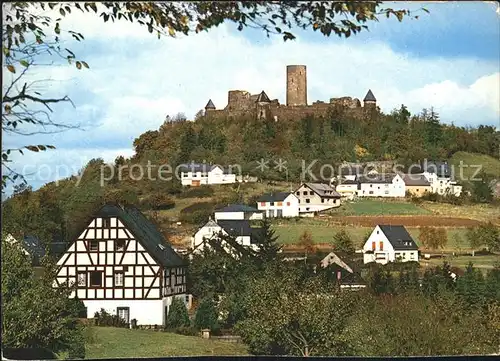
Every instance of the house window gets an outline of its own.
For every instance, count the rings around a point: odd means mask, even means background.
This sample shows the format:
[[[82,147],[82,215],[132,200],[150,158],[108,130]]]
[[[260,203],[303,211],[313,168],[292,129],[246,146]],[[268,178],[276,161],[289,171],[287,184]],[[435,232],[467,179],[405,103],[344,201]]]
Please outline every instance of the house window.
[[[310,203],[310,199],[306,199],[306,201],[305,199],[306,203]]]
[[[303,195],[307,195],[309,193],[307,191],[303,191]]]
[[[182,177],[188,177],[188,174],[186,173],[182,173]]]
[[[265,207],[266,206],[266,202],[260,202],[260,206]]]
[[[296,192],[296,195],[299,196],[300,196],[300,191]]]
[[[279,206],[283,206],[283,202],[278,202],[277,205]]]
[[[383,241],[380,241],[379,244],[380,251],[383,251]]]
[[[114,274],[114,286],[117,287],[123,287],[124,285],[124,272],[120,271],[116,271]]]
[[[93,240],[89,241],[89,250],[92,251],[98,251],[99,249],[99,241],[97,240]]]
[[[292,203],[288,202],[287,201],[286,206],[290,206],[291,204]]]
[[[110,228],[110,218],[103,218],[102,220],[102,224],[103,228]]]
[[[417,187],[416,191],[418,192],[419,190]]]
[[[386,191],[383,193],[388,194],[389,194],[389,191]]]
[[[369,191],[369,194],[373,194],[373,191]]]
[[[372,243],[372,250],[375,251],[376,249],[376,243],[374,240]]]
[[[101,271],[93,271],[91,272],[90,273],[90,286],[93,287],[101,287],[102,285],[102,278],[103,272]]]
[[[274,206],[274,202],[270,202],[270,206]]]
[[[370,184],[370,188],[374,185]]]
[[[311,191],[310,190],[309,195],[314,195],[314,193],[315,192]]]
[[[87,285],[87,273],[83,271],[79,271],[78,273],[77,271],[77,286],[80,287],[86,287]]]
[[[125,250],[125,240],[115,240],[115,251],[122,252]]]
[[[321,202],[322,203],[324,203],[324,199],[322,197]]]

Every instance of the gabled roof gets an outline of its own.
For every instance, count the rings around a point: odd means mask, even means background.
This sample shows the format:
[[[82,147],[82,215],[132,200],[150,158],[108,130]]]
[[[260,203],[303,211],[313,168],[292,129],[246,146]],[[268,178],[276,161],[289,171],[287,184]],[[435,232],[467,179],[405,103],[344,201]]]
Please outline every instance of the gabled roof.
[[[366,175],[358,177],[358,182],[361,183],[383,184],[390,184],[396,176],[396,174],[372,174],[370,175]]]
[[[257,104],[258,103],[262,102],[269,103],[271,102],[269,98],[265,92],[264,93],[264,89],[258,96],[256,100]]]
[[[358,184],[358,181],[354,180],[350,180],[344,179],[346,180],[342,180],[338,185],[354,185]]]
[[[277,192],[275,193],[268,193],[264,194],[257,199],[257,202],[278,202],[283,201],[292,193],[288,192]]]
[[[205,109],[216,109],[216,108],[214,104],[210,98],[206,106],[205,105]]]
[[[223,167],[218,165],[214,165],[203,163],[190,163],[188,164],[181,164],[177,167],[180,171],[191,172],[207,172],[211,171],[216,168],[220,168],[224,171],[225,171]]]
[[[371,90],[372,89],[369,89],[364,99],[362,100],[367,101],[372,101],[376,102],[376,99],[374,95]]]
[[[216,223],[220,226],[230,235],[235,237],[242,236],[246,236],[255,237],[262,228],[252,227],[249,220],[218,220]]]
[[[341,259],[336,253],[332,251],[327,255],[325,256],[321,262],[322,267],[327,267],[333,264],[335,264],[344,269],[350,273],[351,273],[353,272],[352,268]]]
[[[148,220],[140,210],[133,206],[121,206],[113,204],[107,204],[99,209],[94,215],[94,217],[117,217],[134,235],[137,239],[144,247],[152,257],[164,267],[170,267],[185,266],[186,262],[176,253],[161,233],[152,222]]]
[[[215,212],[252,212],[252,213],[256,212],[260,212],[259,210],[253,207],[245,205],[239,204],[230,204],[222,208],[216,209]]]
[[[42,258],[46,255],[48,249],[48,255],[56,258],[61,256],[65,251],[68,247],[68,244],[59,239],[55,239],[49,243],[47,248],[42,241],[37,237],[33,235],[25,235],[22,240],[21,245],[26,252],[28,252],[32,259],[33,266],[41,266],[41,262]]]
[[[418,247],[404,226],[400,225],[377,225],[385,235],[395,250],[418,250]]]
[[[341,196],[333,187],[327,184],[321,183],[304,183],[305,186],[312,190],[321,197],[326,198],[340,198]]]
[[[425,176],[421,174],[403,174],[402,177],[405,183],[405,185],[410,186],[430,186],[429,182]]]

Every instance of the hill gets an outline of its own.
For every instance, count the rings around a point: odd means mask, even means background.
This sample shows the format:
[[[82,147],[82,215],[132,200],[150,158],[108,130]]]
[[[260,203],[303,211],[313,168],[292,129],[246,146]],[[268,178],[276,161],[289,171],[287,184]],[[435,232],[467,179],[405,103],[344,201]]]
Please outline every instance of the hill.
[[[496,159],[489,155],[476,153],[472,153],[460,151],[455,153],[450,159],[450,163],[455,167],[455,172],[459,171],[461,164],[469,166],[467,167],[463,167],[463,175],[469,179],[474,176],[479,167],[483,171],[488,175],[496,178],[500,177],[500,160]]]

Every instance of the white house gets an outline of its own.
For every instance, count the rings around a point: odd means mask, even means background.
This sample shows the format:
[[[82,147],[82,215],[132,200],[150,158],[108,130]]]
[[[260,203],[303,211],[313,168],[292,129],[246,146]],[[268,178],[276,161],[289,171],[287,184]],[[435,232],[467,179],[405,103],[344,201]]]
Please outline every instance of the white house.
[[[342,198],[345,198],[350,200],[354,199],[357,194],[358,188],[358,183],[356,180],[352,180],[346,179],[347,180],[342,180],[335,188],[336,191],[340,194]]]
[[[276,193],[268,193],[263,195],[257,199],[257,208],[264,213],[266,217],[270,218],[293,217],[299,217],[299,200],[293,193],[287,192],[278,192]]]
[[[220,243],[218,238],[218,234],[234,236],[236,244],[251,249],[256,249],[254,242],[256,237],[262,228],[252,227],[249,220],[209,220],[206,224],[199,229],[191,239],[191,249],[195,252],[200,249],[205,245],[212,247],[216,245],[212,242],[206,242],[210,240],[215,240]],[[220,246],[227,251],[233,248],[241,248],[232,243],[230,244],[223,242]]]
[[[246,205],[234,204],[229,204],[228,206],[215,210],[214,215],[215,221],[222,220],[259,220],[263,219],[263,213],[257,209]]]
[[[226,171],[222,166],[216,165],[202,164],[192,163],[190,164],[181,164],[178,168],[180,172],[181,184],[185,186],[195,186],[215,184],[227,184],[236,183],[236,174],[231,173],[230,171]]]
[[[371,175],[362,176],[357,179],[358,187],[357,196],[362,197],[405,197],[406,188],[404,180],[402,178],[399,174],[373,174]]]
[[[400,262],[419,261],[418,251],[418,247],[403,225],[377,225],[363,246],[364,264],[374,262],[385,264],[398,261]]]
[[[295,194],[299,200],[299,213],[310,213],[323,211],[332,208],[341,206],[341,196],[334,188],[327,184],[317,183],[303,183],[300,187],[295,190]]]
[[[154,325],[164,325],[169,307],[175,297],[180,297],[187,304],[188,298],[186,291],[186,274],[187,264],[172,248],[155,226],[138,210],[131,206],[124,207],[108,204],[99,209],[91,218],[85,227],[57,262],[59,267],[54,286],[58,287],[64,284],[76,284],[77,289],[72,293],[72,297],[77,296],[86,305],[88,317],[93,317],[94,313],[103,309],[122,318],[128,323],[133,319],[137,319],[137,324]]]
[[[459,197],[462,191],[462,186],[457,184],[457,183],[453,178],[452,170],[447,162],[428,162],[426,161],[421,164],[422,174],[429,182],[431,186],[431,192],[436,193],[442,195],[448,194],[452,194]]]

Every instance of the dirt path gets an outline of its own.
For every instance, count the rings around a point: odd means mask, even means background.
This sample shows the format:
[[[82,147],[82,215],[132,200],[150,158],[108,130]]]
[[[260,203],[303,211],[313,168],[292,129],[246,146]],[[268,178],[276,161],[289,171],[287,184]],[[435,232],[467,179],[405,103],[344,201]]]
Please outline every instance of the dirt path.
[[[339,224],[360,226],[367,227],[373,227],[379,224],[383,224],[402,225],[408,227],[432,226],[437,227],[451,227],[455,228],[476,226],[482,224],[483,222],[473,219],[453,217],[446,217],[434,215],[419,215],[397,216],[389,215],[391,216],[348,216],[332,217],[328,220],[334,221],[338,221]]]

